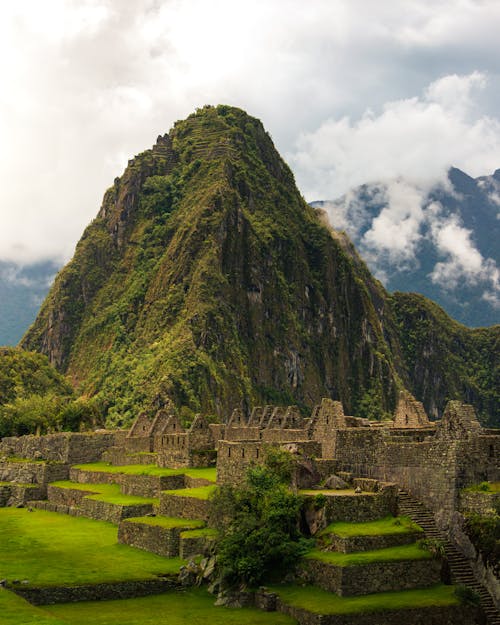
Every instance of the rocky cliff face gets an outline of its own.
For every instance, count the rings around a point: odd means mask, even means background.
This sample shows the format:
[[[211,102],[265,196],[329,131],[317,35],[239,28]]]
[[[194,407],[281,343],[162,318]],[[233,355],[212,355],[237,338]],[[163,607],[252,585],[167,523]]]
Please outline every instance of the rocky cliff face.
[[[158,140],[155,146],[131,160],[122,177],[106,192],[99,215],[86,230],[70,263],[61,271],[23,345],[41,351],[86,394],[98,394],[108,402],[110,423],[127,422],[142,408],[154,410],[170,398],[187,417],[198,409],[224,416],[231,408],[263,402],[291,403],[309,407],[323,395],[342,400],[347,411],[373,417],[392,409],[399,386],[412,383],[394,305],[378,282],[372,278],[347,241],[324,226],[317,212],[306,204],[294,184],[293,175],[278,154],[260,122],[238,109],[223,106],[202,108]]]

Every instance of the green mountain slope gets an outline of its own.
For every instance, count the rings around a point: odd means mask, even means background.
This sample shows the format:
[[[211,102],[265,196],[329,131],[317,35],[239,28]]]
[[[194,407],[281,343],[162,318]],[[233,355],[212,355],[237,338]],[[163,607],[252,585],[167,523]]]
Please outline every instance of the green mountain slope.
[[[265,402],[295,402],[306,407],[325,395],[342,400],[348,412],[373,416],[392,409],[399,386],[411,383],[411,371],[404,359],[399,327],[391,301],[347,243],[323,225],[316,211],[307,205],[296,188],[292,174],[277,152],[261,123],[237,108],[207,106],[174,126],[170,134],[159,138],[155,146],[132,160],[121,178],[106,192],[100,212],[81,238],[72,261],[60,272],[36,320],[21,344],[42,352],[87,395],[98,395],[109,404],[109,423],[127,423],[142,407],[152,411],[171,399],[186,417],[199,410],[225,416],[233,407]]]
[[[51,427],[56,427],[62,420],[57,420],[64,406],[68,406],[73,398],[73,390],[64,377],[49,362],[45,355],[25,351],[18,348],[1,347],[0,352],[0,437],[10,435],[30,433]]]

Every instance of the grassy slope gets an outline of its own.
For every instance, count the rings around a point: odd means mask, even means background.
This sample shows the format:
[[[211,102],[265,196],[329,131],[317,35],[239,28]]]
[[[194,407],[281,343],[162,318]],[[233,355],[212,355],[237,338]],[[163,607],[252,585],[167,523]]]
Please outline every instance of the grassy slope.
[[[183,562],[179,559],[169,559],[116,543],[117,527],[111,524],[79,517],[74,517],[36,510],[30,513],[25,509],[0,508],[0,578],[26,580],[35,585],[70,585],[139,579],[153,579],[157,574],[176,573]]]
[[[174,469],[157,467],[156,465],[125,465],[121,466],[111,465],[105,462],[97,462],[93,463],[76,465],[73,467],[75,468],[87,471],[134,475],[167,476],[176,475],[186,475],[193,478],[201,478],[212,482],[216,482],[216,468],[190,468]]]
[[[182,528],[187,529],[204,528],[204,522],[199,520],[193,520],[181,518],[160,516],[156,516],[154,517],[136,517],[125,519],[124,522],[132,522],[144,524],[146,525],[157,526],[168,529],[175,528]]]
[[[327,564],[344,567],[368,564],[378,562],[385,562],[411,560],[430,559],[432,556],[429,551],[424,550],[416,544],[406,545],[381,549],[377,550],[348,553],[344,553],[316,550],[312,551],[305,556],[307,558],[318,560]]]
[[[214,625],[235,625],[293,625],[296,621],[282,614],[276,613],[268,613],[249,608],[234,609],[214,607],[214,597],[201,589],[191,589],[183,592],[171,593],[143,598],[112,601],[90,602],[79,604],[66,604],[47,607],[48,612],[72,625],[137,625]]]
[[[407,517],[386,517],[375,521],[354,523],[352,522],[336,522],[329,525],[320,532],[319,536],[327,534],[334,534],[343,537],[388,535],[397,534],[420,531],[423,531],[418,525],[414,523]]]
[[[151,503],[158,503],[158,498],[145,498],[137,496],[127,495],[122,494],[118,484],[85,484],[73,482],[68,480],[52,482],[50,485],[58,488],[79,490],[92,492],[96,494],[86,496],[91,499],[122,505],[146,504]]]
[[[192,497],[198,499],[204,500],[208,500],[215,491],[218,486],[213,485],[193,488],[180,489],[161,491],[165,494],[172,495],[180,497]]]
[[[35,607],[17,595],[3,588],[0,588],[0,623],[3,625],[64,625],[68,622],[48,613],[42,608]]]
[[[437,585],[431,588],[396,592],[388,592],[352,597],[341,597],[312,586],[301,587],[288,585],[272,587],[271,590],[277,593],[287,603],[316,613],[329,614],[348,614],[366,612],[375,612],[394,609],[401,609],[422,608],[428,606],[442,606],[455,605],[460,603],[454,594],[454,586]]]

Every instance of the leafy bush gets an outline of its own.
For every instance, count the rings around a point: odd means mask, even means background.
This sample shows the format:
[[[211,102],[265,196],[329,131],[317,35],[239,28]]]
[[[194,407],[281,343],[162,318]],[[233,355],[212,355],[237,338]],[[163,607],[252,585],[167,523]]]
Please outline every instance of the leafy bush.
[[[479,605],[480,601],[480,597],[478,593],[470,587],[460,585],[455,588],[454,594],[459,598],[461,602],[472,605]]]
[[[433,558],[440,558],[445,556],[445,550],[444,541],[439,539],[431,538],[426,538],[418,541],[418,546],[422,549],[427,551],[432,554]]]
[[[219,529],[220,537],[216,546],[216,576],[221,588],[239,588],[252,587],[283,573],[293,571],[300,557],[308,548],[308,542],[301,536],[299,525],[302,499],[290,492],[288,486],[290,474],[291,460],[282,453],[270,452],[266,464],[249,469],[245,482],[241,487],[222,486],[212,500],[211,524]]]
[[[466,516],[466,530],[473,543],[482,555],[486,561],[498,566],[500,559],[500,517],[498,513],[489,515],[480,515],[476,513],[471,513]]]

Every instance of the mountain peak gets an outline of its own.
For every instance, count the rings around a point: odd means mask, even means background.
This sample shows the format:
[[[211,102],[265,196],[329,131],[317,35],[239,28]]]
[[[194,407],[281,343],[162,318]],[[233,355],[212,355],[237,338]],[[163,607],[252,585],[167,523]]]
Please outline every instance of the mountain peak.
[[[379,419],[393,410],[399,387],[409,379],[393,305],[379,283],[372,278],[362,260],[323,224],[316,211],[305,203],[289,170],[259,120],[236,108],[221,105],[204,107],[177,124],[151,148],[133,158],[122,175],[105,194],[100,213],[84,232],[71,261],[59,274],[35,322],[23,340],[23,346],[41,351],[87,395],[99,395],[108,406],[108,425],[127,425],[142,409],[152,413],[171,401],[185,419],[200,411],[225,416],[236,406],[244,409],[260,403],[297,404],[305,411],[325,396],[342,401],[348,413]],[[439,414],[442,388],[431,412]]]

